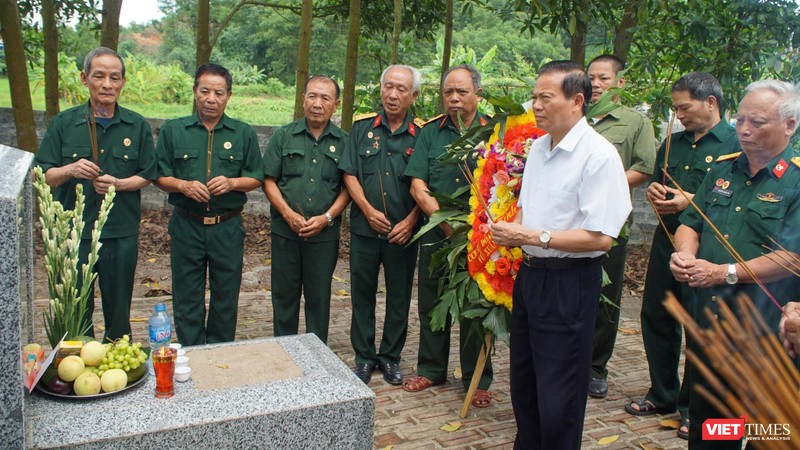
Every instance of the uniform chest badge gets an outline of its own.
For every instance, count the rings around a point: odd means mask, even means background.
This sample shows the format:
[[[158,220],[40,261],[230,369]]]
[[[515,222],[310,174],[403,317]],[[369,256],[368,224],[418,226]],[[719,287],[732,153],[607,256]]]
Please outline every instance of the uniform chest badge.
[[[126,147],[129,147],[131,144],[131,139],[126,137],[123,141],[123,145]]]
[[[336,151],[336,150],[335,146],[331,145],[329,148],[330,152],[331,152],[335,153]]]
[[[705,161],[707,163],[711,163],[713,161],[713,157],[711,155],[707,155],[709,156],[706,156]]]
[[[231,149],[232,147],[232,143],[230,141],[226,141],[225,143],[224,141],[223,147],[226,149]]]
[[[728,189],[730,185],[730,181],[720,178],[715,181],[715,186],[711,191],[715,193],[727,197],[732,197],[732,191]]]
[[[369,133],[368,131],[367,137],[370,139],[372,139],[374,135],[372,131],[370,131]]]
[[[406,155],[411,156],[413,154],[414,150],[414,149],[410,147],[406,149],[405,152]]]
[[[762,201],[767,202],[776,203],[782,201],[782,196],[778,195],[774,195],[776,194],[770,192],[765,194],[759,193],[757,194],[757,198]]]

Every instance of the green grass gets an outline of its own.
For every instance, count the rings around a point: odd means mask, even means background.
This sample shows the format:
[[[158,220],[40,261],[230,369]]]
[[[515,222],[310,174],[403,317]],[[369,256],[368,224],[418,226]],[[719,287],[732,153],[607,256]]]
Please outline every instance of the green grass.
[[[232,117],[253,125],[267,125],[278,126],[286,124],[292,121],[294,102],[294,97],[279,97],[262,95],[245,97],[236,95],[236,87],[226,109],[226,113]],[[191,104],[139,103],[127,103],[122,106],[135,111],[149,118],[171,119],[191,114]],[[11,108],[10,90],[7,77],[0,77],[0,107]],[[33,110],[44,111],[45,107],[43,87],[35,91],[31,84]],[[62,100],[60,103],[61,111],[74,106]]]

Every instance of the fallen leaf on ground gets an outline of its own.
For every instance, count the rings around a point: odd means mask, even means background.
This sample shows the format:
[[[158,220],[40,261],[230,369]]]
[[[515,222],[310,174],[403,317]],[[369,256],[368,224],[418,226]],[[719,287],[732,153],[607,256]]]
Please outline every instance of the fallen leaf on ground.
[[[347,283],[347,281],[340,277],[335,275],[333,275],[333,280],[340,282]]]
[[[149,277],[144,277],[140,282],[140,284],[144,285],[148,285],[148,284],[153,282],[156,281]]]
[[[449,422],[441,427],[440,428],[441,430],[449,432],[453,432],[456,431],[461,428],[462,424],[462,422],[456,421],[452,422]]]
[[[223,369],[227,369],[230,367],[226,364],[217,364],[216,367]]]
[[[679,421],[675,420],[668,419],[664,419],[660,421],[659,420],[659,425],[666,428],[677,429],[681,426],[680,425]]]
[[[268,266],[271,265],[271,257],[270,259],[266,259],[264,262],[264,265]]]
[[[157,260],[157,258],[150,258],[146,260],[148,261],[146,262],[151,263],[155,263]]]
[[[391,450],[393,449],[393,445],[389,445],[387,446],[382,448],[381,450]]]
[[[662,447],[649,442],[645,443],[641,443],[637,444],[641,447],[642,450],[664,450],[664,448]]]
[[[625,336],[633,335],[637,335],[640,334],[640,331],[636,329],[632,328],[622,328],[622,327],[618,329],[619,333]]]
[[[158,297],[167,296],[172,295],[172,294],[171,290],[163,288],[159,288],[161,289],[149,289],[144,295],[145,298]]]
[[[342,296],[347,296],[348,294],[348,292],[346,290],[342,289],[337,289],[336,292],[337,295]]]
[[[459,367],[454,370],[454,375],[455,379],[459,380],[463,377],[462,376],[461,368]]]
[[[607,436],[602,438],[598,440],[598,445],[602,446],[607,445],[608,445],[615,442],[619,439],[619,435],[610,435],[612,436]]]

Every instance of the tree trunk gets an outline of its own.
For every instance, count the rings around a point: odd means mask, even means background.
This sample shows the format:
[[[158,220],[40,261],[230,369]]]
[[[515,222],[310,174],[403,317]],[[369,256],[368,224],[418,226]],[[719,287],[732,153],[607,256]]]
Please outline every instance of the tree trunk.
[[[35,123],[32,106],[29,82],[27,73],[19,10],[15,0],[0,0],[0,31],[4,44],[13,113],[17,138],[17,147],[35,153],[38,148]]]
[[[304,116],[303,105],[303,93],[305,85],[309,77],[310,57],[310,47],[312,34],[313,18],[313,0],[303,0],[302,5],[300,33],[299,37],[297,58],[296,63],[296,87],[294,113],[294,120],[298,119]]]
[[[210,60],[211,49],[209,41],[210,6],[209,0],[198,0],[197,3],[198,7],[197,18],[196,41],[196,67],[209,62]]]
[[[402,27],[402,18],[403,0],[394,0],[394,18],[391,48],[391,59],[390,64],[394,65],[398,63],[398,50]]]
[[[54,0],[42,0],[41,9],[43,31],[45,94],[45,117],[46,125],[59,111],[59,94],[58,63],[59,41],[55,11],[55,4]]]
[[[441,88],[444,82],[445,73],[449,68],[451,56],[453,24],[453,13],[454,7],[453,0],[446,0],[446,12],[444,25],[445,29],[442,56],[442,66],[439,87]],[[438,106],[438,110],[440,113],[444,111],[444,107],[443,100],[441,96],[441,89],[437,89],[440,92]]]
[[[633,28],[638,24],[638,14],[639,8],[648,7],[643,0],[631,1],[626,3],[623,11],[623,15],[615,31],[613,46],[613,55],[625,61],[633,40],[634,33]]]
[[[586,30],[586,25],[581,21],[577,21],[575,31],[571,36],[570,57],[571,60],[583,66],[585,62],[585,52]]]
[[[346,52],[345,68],[344,73],[344,84],[342,106],[342,128],[347,131],[351,130],[354,104],[354,94],[357,74],[358,52],[358,47],[360,31],[360,16],[361,0],[350,0],[348,40]]]
[[[103,46],[111,49],[117,52],[119,41],[119,21],[121,8],[123,0],[104,0],[102,10],[101,44]]]

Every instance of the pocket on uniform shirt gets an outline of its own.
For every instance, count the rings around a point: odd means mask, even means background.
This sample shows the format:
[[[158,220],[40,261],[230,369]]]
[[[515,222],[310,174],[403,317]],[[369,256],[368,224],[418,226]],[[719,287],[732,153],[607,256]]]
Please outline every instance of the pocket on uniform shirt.
[[[195,179],[199,174],[199,162],[200,150],[197,148],[185,148],[174,150],[173,157],[173,172],[176,178],[190,180]]]
[[[360,171],[364,175],[376,174],[380,168],[378,155],[380,151],[372,146],[364,146],[359,148],[359,161],[361,165]]]
[[[284,148],[282,152],[281,172],[282,176],[292,177],[301,176],[304,174],[305,167],[304,160],[305,150],[297,148]]]
[[[219,175],[231,178],[239,177],[241,174],[243,163],[243,152],[241,148],[237,147],[233,147],[233,148],[220,151],[217,155],[219,162]]]
[[[760,244],[772,246],[769,237],[780,243],[781,233],[786,212],[787,205],[785,201],[777,202],[770,202],[755,200],[748,205],[745,219],[745,223],[754,242]]]
[[[114,170],[113,175],[119,178],[126,178],[135,174],[138,167],[138,162],[139,152],[138,148],[121,146],[112,148],[111,152],[114,164]]]
[[[61,157],[64,164],[70,164],[80,159],[92,159],[91,147],[87,146],[73,146],[68,146],[62,147],[61,152]]]
[[[338,168],[340,159],[339,155],[329,152],[324,152],[324,157],[322,162],[323,166],[322,165],[321,177],[328,182],[338,184],[340,180],[340,172]]]

